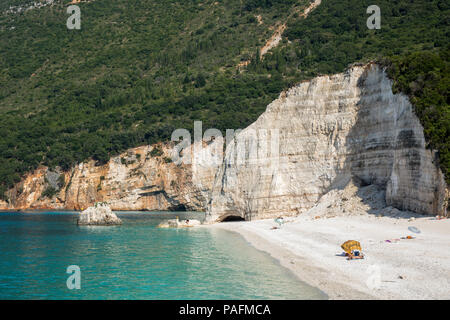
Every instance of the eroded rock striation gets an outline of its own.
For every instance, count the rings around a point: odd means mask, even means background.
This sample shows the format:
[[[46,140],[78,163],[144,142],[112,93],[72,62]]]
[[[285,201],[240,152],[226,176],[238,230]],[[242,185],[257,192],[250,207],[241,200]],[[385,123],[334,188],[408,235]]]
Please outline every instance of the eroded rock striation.
[[[239,216],[247,220],[276,217],[281,214],[296,215],[309,209],[325,194],[335,188],[344,188],[343,182],[355,177],[364,185],[373,184],[386,191],[385,204],[404,210],[432,214],[446,214],[446,185],[434,152],[427,150],[422,127],[407,97],[402,94],[393,94],[391,82],[379,66],[372,64],[364,66],[353,66],[344,73],[328,76],[322,76],[302,83],[281,94],[254,123],[242,131],[227,148],[223,163],[216,177],[208,210],[207,220],[211,222],[224,220],[229,216]]]

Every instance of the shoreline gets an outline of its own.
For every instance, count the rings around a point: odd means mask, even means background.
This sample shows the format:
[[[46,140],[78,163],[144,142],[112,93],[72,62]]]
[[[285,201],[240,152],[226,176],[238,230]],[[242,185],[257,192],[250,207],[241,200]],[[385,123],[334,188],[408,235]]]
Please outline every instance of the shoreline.
[[[404,218],[380,217],[367,214],[358,216],[315,219],[302,216],[290,219],[279,229],[270,229],[277,225],[272,219],[240,222],[231,222],[214,224],[206,227],[223,229],[236,232],[257,249],[267,253],[292,272],[302,281],[323,291],[331,300],[354,299],[450,299],[450,252],[447,247],[450,242],[450,219],[435,220],[431,217],[421,217],[413,220]],[[340,244],[349,239],[360,241],[366,259],[349,261],[339,255],[342,251]],[[407,226],[414,226],[421,230],[420,234],[410,232]],[[416,239],[400,239],[409,235]],[[386,242],[388,238],[396,241]]]
[[[450,299],[450,251],[448,247],[450,243],[450,219],[437,220],[433,217],[413,214],[402,214],[384,216],[366,213],[338,216],[315,216],[316,210],[296,217],[285,218],[285,223],[280,229],[272,229],[277,225],[273,219],[217,223],[198,227],[217,228],[238,233],[252,246],[258,250],[265,252],[278,261],[280,265],[289,270],[301,281],[320,290],[332,300],[351,299]],[[360,242],[366,259],[349,261],[340,255],[342,251],[340,245],[347,240],[356,240]],[[421,233],[410,232],[409,227],[416,227]],[[401,239],[411,235],[415,239]],[[71,210],[64,213],[77,213]]]
[[[80,213],[84,210],[59,209],[26,209],[20,210],[18,209],[14,210],[10,209],[6,210],[0,209],[0,213]],[[201,214],[205,215],[205,211],[180,211],[160,210],[111,210],[115,213],[121,214],[124,213],[169,213],[190,214],[192,213],[197,214]]]

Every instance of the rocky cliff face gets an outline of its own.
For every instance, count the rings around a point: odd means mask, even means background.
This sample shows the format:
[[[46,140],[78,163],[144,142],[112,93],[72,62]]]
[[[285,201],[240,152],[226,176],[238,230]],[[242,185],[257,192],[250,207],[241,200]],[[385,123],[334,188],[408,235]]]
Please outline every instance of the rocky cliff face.
[[[293,87],[269,105],[266,111],[257,121],[241,132],[227,148],[223,164],[216,177],[208,210],[208,221],[220,221],[230,216],[238,216],[247,220],[276,217],[281,214],[295,215],[312,207],[320,197],[335,188],[344,188],[350,177],[356,179],[363,185],[375,184],[386,191],[386,203],[400,209],[431,214],[445,214],[445,200],[446,186],[442,174],[437,165],[435,154],[425,148],[423,129],[413,111],[412,106],[405,95],[391,93],[391,82],[377,65],[351,67],[347,72],[331,76],[322,76]]]
[[[447,188],[434,153],[426,148],[423,129],[413,111],[413,107],[404,95],[392,93],[391,82],[377,65],[353,66],[345,73],[329,76],[322,76],[300,84],[281,94],[254,123],[236,135],[227,146],[223,160],[221,154],[223,139],[218,138],[211,142],[201,142],[202,150],[191,147],[184,151],[193,153],[193,163],[176,165],[170,160],[174,145],[145,146],[132,149],[101,166],[92,161],[79,164],[69,172],[52,171],[47,168],[40,168],[27,176],[8,193],[10,203],[0,202],[0,209],[84,209],[98,202],[107,202],[113,210],[207,210],[207,222],[220,221],[230,216],[239,217],[249,220],[275,217],[279,215],[296,215],[313,207],[323,195],[333,190],[343,190],[349,181],[357,181],[361,186],[374,185],[376,190],[382,190],[386,204],[399,209],[422,213],[446,215]]]
[[[206,167],[200,165],[193,170],[195,163],[186,165],[176,165],[171,160],[172,148],[168,145],[159,144],[155,146],[145,146],[131,149],[119,156],[111,158],[107,164],[98,167],[94,160],[78,164],[69,172],[54,172],[46,168],[40,168],[27,176],[14,188],[8,192],[10,203],[0,202],[0,209],[57,209],[82,210],[92,205],[96,202],[107,202],[113,210],[202,210],[206,207],[208,191],[211,190],[213,180],[208,173],[216,169],[210,166]],[[47,190],[54,190],[50,194]],[[203,152],[209,151],[206,147]]]

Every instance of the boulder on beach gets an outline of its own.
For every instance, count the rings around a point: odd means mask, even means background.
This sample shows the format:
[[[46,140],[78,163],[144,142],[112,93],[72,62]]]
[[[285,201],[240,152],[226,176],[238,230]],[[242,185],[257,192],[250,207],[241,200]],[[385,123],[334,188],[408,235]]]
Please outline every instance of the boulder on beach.
[[[85,210],[81,212],[77,222],[78,225],[118,225],[122,224],[122,220],[117,217],[115,213],[113,213],[108,205],[104,203],[96,203],[94,206],[90,207]]]

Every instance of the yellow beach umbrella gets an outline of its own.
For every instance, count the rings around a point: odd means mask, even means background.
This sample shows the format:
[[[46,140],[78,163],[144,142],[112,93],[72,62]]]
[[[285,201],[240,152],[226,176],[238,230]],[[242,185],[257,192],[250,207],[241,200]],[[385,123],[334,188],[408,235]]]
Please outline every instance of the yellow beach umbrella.
[[[350,254],[353,250],[357,250],[362,251],[361,247],[359,242],[354,240],[349,240],[345,242],[341,245],[341,247],[346,253]]]

